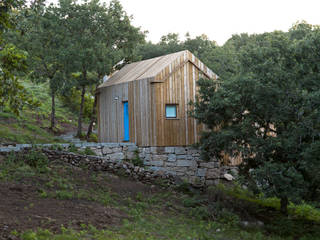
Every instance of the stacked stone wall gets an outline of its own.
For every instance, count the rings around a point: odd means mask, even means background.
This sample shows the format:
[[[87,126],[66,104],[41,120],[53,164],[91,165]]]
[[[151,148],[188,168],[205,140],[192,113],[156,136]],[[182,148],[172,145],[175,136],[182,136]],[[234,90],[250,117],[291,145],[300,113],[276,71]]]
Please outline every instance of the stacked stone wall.
[[[83,164],[88,165],[88,167],[97,170],[104,170],[119,171],[120,169],[128,175],[140,180],[149,181],[155,178],[162,178],[171,183],[178,181],[186,181],[196,186],[205,186],[215,184],[221,179],[226,179],[226,174],[237,175],[237,167],[221,166],[219,160],[215,159],[209,162],[202,161],[199,150],[189,147],[138,147],[131,143],[82,143],[73,145],[81,151],[89,147],[97,156],[85,156],[67,152],[71,144],[61,144],[57,145],[49,144],[35,145],[39,147],[43,148],[50,160],[57,159],[61,159],[77,166]],[[11,151],[23,151],[32,147],[30,144],[18,144],[14,146],[0,146],[0,153],[7,153]],[[144,167],[138,167],[129,162],[133,159],[139,159],[144,163]],[[59,148],[61,151],[53,150]]]

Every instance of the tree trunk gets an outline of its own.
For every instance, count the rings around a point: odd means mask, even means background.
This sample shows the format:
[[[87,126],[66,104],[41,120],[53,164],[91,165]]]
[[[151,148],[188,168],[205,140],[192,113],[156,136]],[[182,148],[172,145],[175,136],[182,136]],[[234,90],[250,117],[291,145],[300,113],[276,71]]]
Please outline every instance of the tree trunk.
[[[287,207],[289,202],[288,203],[288,199],[285,195],[285,197],[281,197],[280,206],[280,210],[282,214],[287,215],[288,215],[288,211]]]
[[[86,92],[85,86],[82,86],[81,99],[80,109],[79,113],[78,122],[77,137],[81,137],[82,135],[82,122],[83,112],[85,97],[85,90]]]
[[[50,129],[53,130],[54,130],[55,124],[55,94],[52,90],[51,93],[51,103],[52,101],[51,106],[51,122]]]
[[[92,132],[93,126],[93,124],[96,120],[96,115],[97,101],[97,97],[96,90],[97,92],[97,87],[96,85],[94,100],[92,111],[92,113],[90,123],[88,127],[86,138],[89,139]]]

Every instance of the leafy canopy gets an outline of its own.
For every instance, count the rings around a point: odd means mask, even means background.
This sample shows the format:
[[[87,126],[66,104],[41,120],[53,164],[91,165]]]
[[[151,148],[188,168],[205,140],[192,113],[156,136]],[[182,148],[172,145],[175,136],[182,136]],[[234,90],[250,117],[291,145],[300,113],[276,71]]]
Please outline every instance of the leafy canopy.
[[[200,90],[195,104],[194,117],[207,126],[209,130],[203,133],[200,143],[200,147],[207,159],[222,157],[222,153],[243,158],[241,173],[257,191],[262,191],[268,196],[276,196],[282,199],[283,206],[285,211],[288,200],[297,201],[302,199],[315,200],[319,195],[320,178],[317,173],[320,169],[320,74],[319,56],[320,48],[320,31],[318,27],[306,29],[301,33],[301,26],[294,26],[288,33],[276,32],[250,36],[237,53],[239,72],[230,78],[216,82],[204,79],[199,81]]]

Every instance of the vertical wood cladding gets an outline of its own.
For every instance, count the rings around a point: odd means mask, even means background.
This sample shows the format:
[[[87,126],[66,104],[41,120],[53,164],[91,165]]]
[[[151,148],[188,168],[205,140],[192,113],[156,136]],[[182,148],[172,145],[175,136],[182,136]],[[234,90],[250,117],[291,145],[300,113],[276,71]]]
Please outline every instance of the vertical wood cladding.
[[[216,75],[188,51],[183,51],[178,57],[174,58],[154,76],[143,79],[121,83],[101,88],[100,91],[98,104],[99,108],[98,113],[98,122],[99,140],[102,142],[122,142],[124,137],[123,124],[123,101],[128,101],[129,114],[130,142],[134,142],[139,146],[184,146],[192,144],[198,141],[199,135],[203,128],[194,119],[189,116],[189,111],[191,110],[190,101],[194,101],[197,90],[196,82],[199,78],[200,73],[212,79],[216,79]],[[175,104],[177,107],[177,119],[167,119],[165,115],[165,108],[166,104]],[[156,61],[161,62],[161,59]]]

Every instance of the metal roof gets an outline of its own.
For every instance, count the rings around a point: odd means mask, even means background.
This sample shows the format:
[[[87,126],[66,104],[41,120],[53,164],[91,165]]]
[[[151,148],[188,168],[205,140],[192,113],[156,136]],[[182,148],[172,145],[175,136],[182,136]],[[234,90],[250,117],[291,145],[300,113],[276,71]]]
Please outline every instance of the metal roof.
[[[173,61],[184,54],[187,51],[181,51],[179,52],[162,56],[150,59],[132,63],[124,66],[121,70],[117,72],[113,75],[105,82],[98,87],[101,88],[122,83],[149,78],[155,77],[156,75]]]

